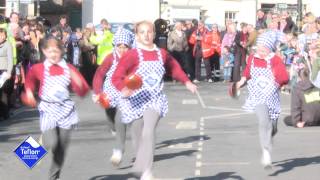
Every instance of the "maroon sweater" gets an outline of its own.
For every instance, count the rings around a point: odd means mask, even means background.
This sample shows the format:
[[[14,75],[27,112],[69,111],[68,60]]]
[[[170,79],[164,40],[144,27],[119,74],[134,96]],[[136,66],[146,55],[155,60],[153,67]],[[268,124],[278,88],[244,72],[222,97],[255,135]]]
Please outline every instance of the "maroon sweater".
[[[112,82],[117,89],[121,91],[124,86],[124,80],[127,75],[135,72],[138,68],[139,64],[139,60],[138,53],[136,49],[132,49],[122,56],[116,69],[112,77]],[[181,68],[177,61],[165,50],[161,48],[161,52],[163,59],[164,65],[166,69],[168,75],[169,74],[175,79],[183,83],[185,83],[189,80],[187,76]],[[142,53],[143,55],[144,61],[154,61],[158,60],[158,55],[156,50],[150,50],[150,51],[142,49]]]

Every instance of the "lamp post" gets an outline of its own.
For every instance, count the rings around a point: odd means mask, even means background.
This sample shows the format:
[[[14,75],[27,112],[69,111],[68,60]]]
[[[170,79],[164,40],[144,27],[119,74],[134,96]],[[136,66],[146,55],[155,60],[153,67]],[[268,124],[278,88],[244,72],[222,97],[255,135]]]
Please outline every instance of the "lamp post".
[[[36,16],[39,17],[40,15],[40,0],[37,0],[37,11]]]
[[[302,25],[302,15],[303,17],[302,13],[303,3],[302,5],[302,0],[297,0],[297,7],[298,15],[297,22],[299,30],[301,33]]]

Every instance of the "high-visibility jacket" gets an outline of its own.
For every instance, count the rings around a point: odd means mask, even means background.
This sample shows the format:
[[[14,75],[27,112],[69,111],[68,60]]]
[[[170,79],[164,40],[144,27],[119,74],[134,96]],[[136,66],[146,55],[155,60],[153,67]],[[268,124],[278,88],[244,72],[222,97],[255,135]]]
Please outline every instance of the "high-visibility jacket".
[[[97,64],[100,65],[101,65],[106,56],[110,54],[113,50],[113,34],[108,30],[104,30],[102,34],[91,35],[90,39],[89,39],[92,44],[97,45]]]
[[[202,39],[200,40],[201,42],[202,56],[203,58],[207,58],[214,54],[214,52],[212,48],[212,34],[206,30],[202,33],[201,34]],[[195,30],[192,34],[189,40],[189,43],[194,45],[193,52],[194,57],[195,55],[196,46],[197,40],[197,36],[198,30]]]
[[[221,40],[220,35],[217,31],[216,33],[214,32],[210,32],[212,35],[212,45],[211,47],[214,54],[217,53],[220,55],[221,55]]]

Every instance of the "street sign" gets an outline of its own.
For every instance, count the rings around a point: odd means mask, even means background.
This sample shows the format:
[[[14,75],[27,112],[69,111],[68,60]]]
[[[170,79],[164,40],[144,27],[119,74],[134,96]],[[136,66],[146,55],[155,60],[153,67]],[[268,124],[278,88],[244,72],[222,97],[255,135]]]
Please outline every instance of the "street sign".
[[[278,3],[277,5],[279,9],[287,9],[288,5],[285,3]]]

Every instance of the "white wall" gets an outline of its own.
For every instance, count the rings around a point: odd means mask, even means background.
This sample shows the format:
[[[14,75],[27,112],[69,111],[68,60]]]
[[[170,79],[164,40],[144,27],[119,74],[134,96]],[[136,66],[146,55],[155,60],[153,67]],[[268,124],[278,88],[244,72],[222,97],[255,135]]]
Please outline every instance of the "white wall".
[[[156,20],[159,16],[159,0],[83,0],[83,13],[82,17],[83,17],[82,21],[83,26],[89,22],[93,22],[94,24],[98,24],[102,18],[106,18],[110,22],[135,22],[143,20],[148,20],[152,21]],[[91,5],[90,2],[88,2],[91,1]]]

